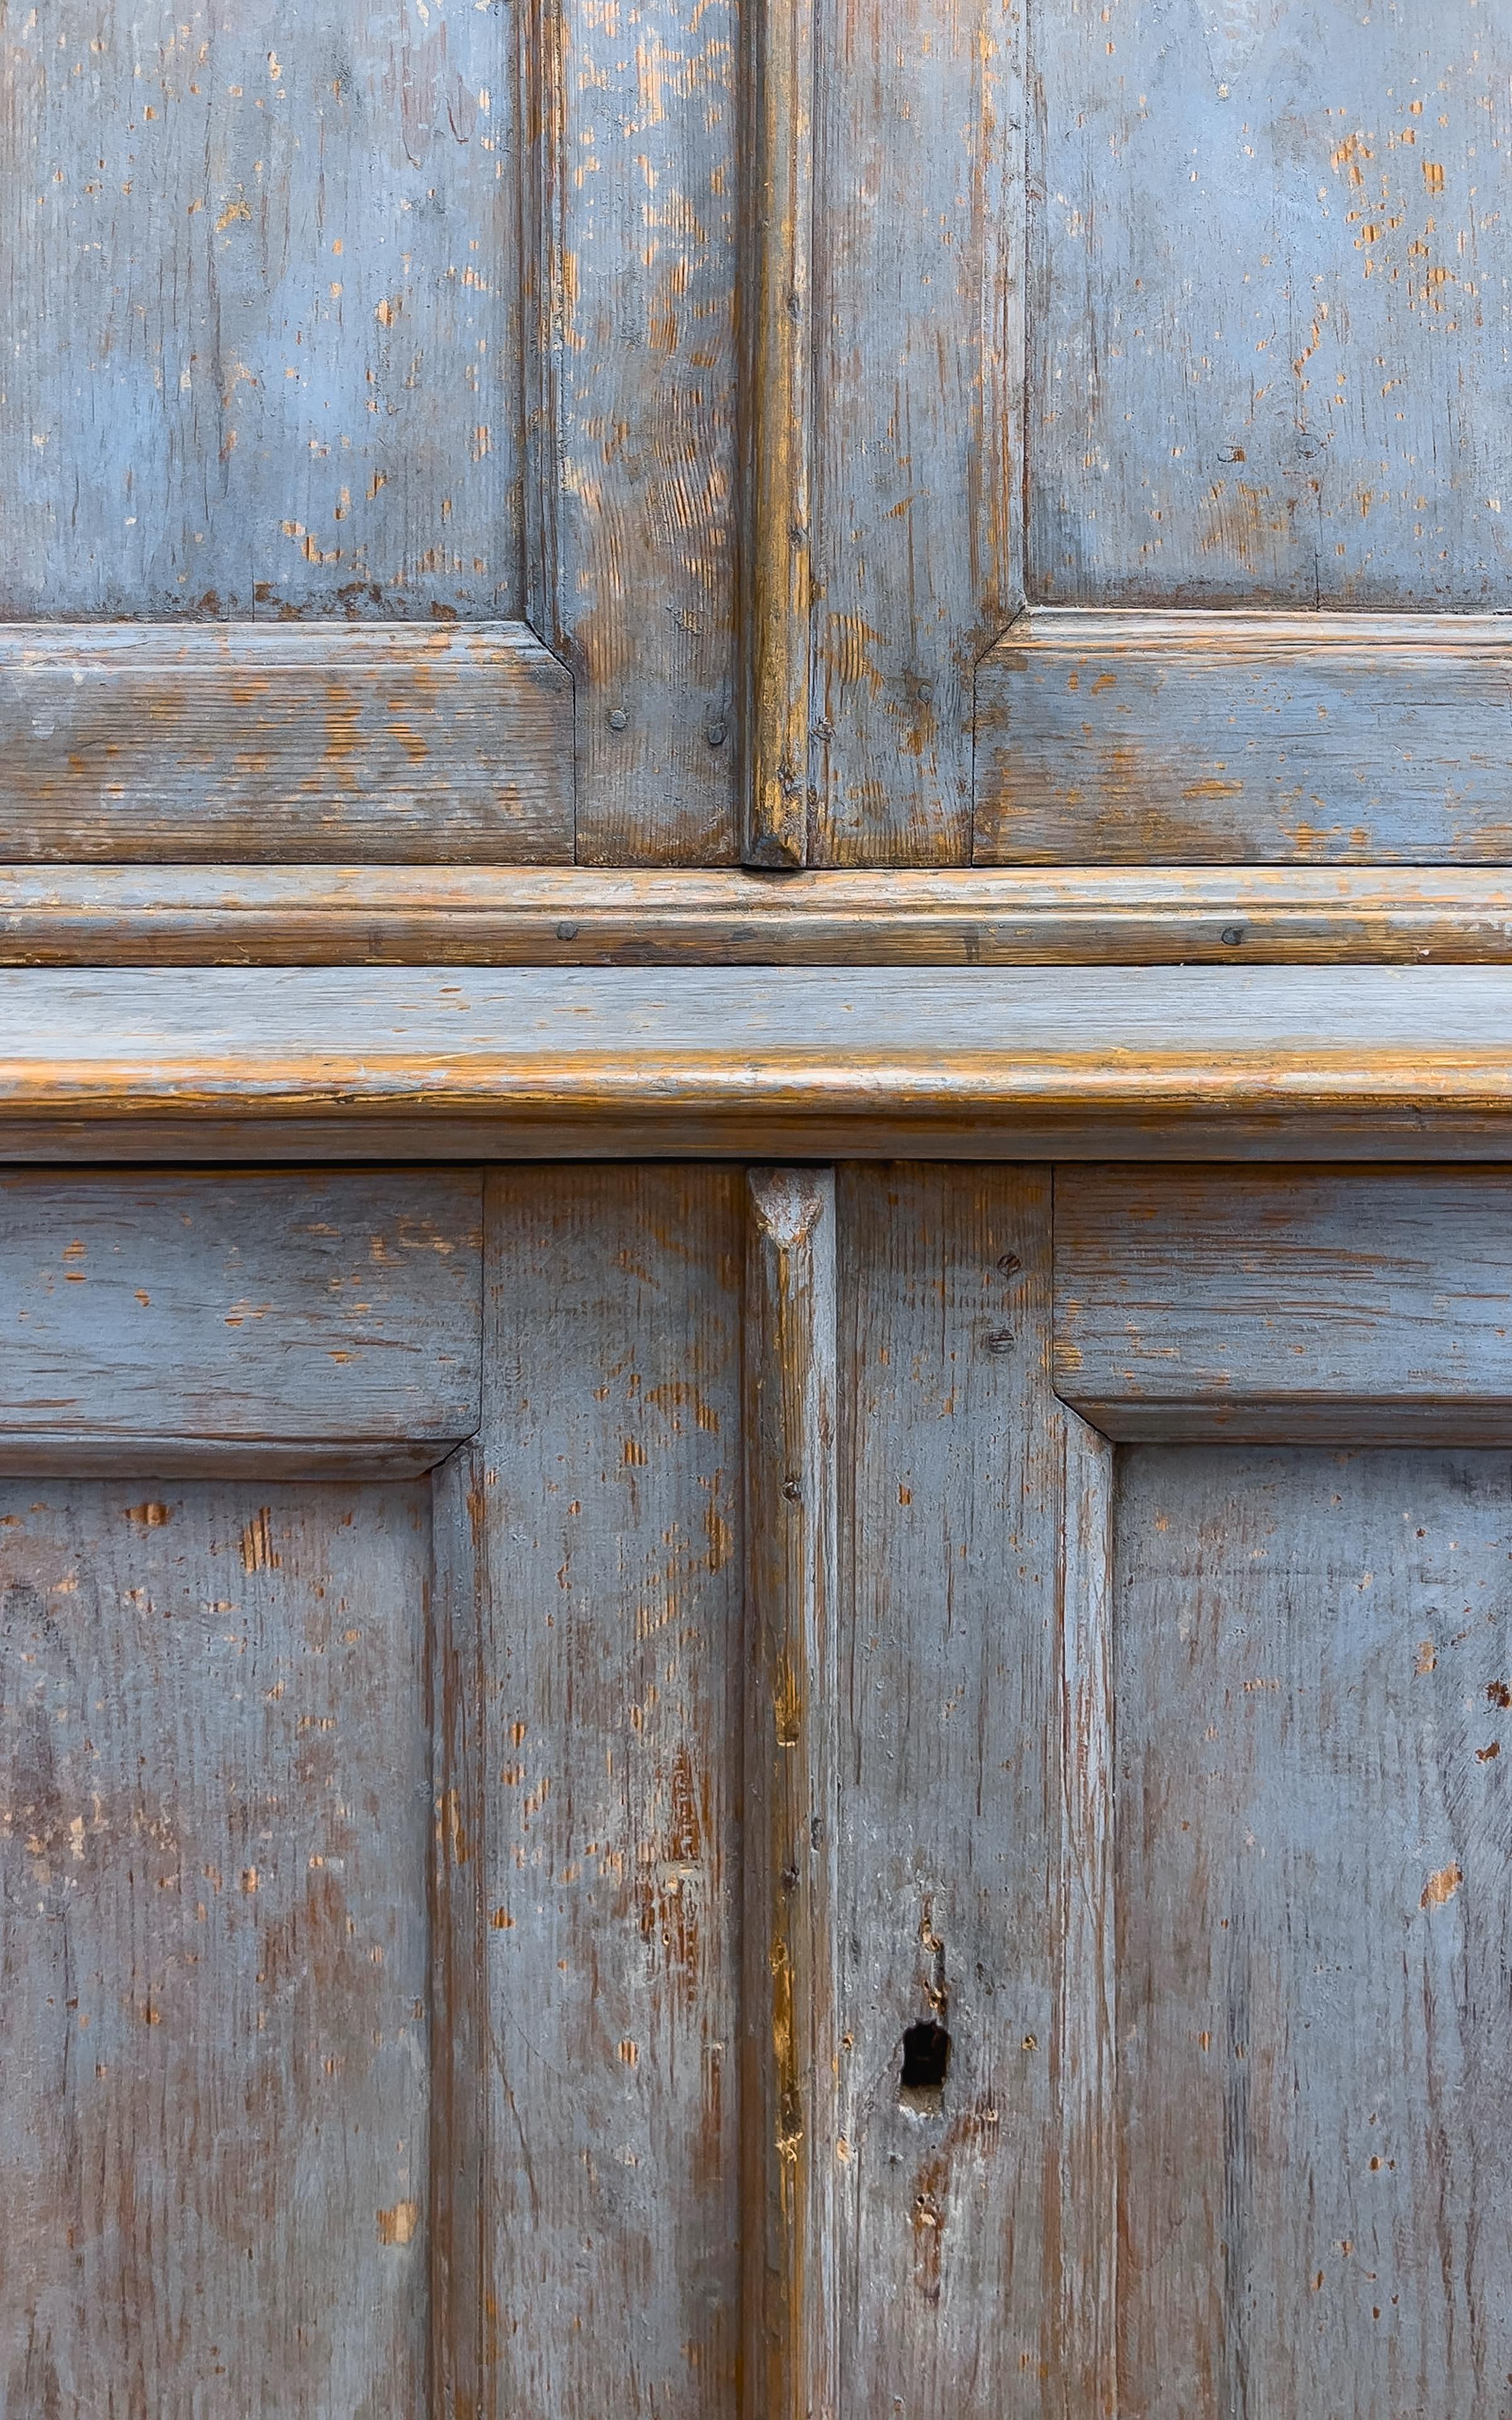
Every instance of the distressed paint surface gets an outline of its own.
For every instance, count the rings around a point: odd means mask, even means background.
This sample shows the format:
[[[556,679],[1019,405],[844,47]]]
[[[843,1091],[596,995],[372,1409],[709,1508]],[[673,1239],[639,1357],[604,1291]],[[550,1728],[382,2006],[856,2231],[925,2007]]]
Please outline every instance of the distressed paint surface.
[[[376,15],[350,0],[310,10],[291,0],[73,1],[66,10],[9,11],[5,37],[6,140],[0,229],[12,333],[0,396],[0,612],[10,618],[325,616],[494,618],[522,610],[515,41],[509,11],[463,0],[409,0]]]
[[[766,876],[739,872],[213,867],[0,869],[0,964],[43,966],[636,965],[669,965],[904,966],[1432,963],[1505,964],[1512,956],[1512,898],[1492,870],[1232,869],[1065,869]]]
[[[427,1868],[431,1820],[424,1655],[429,1512],[423,1487],[253,1487],[231,1480],[162,1491],[64,1481],[0,1486],[0,2044],[8,2118],[0,2162],[8,2216],[0,2305],[0,2405],[22,2420],[186,2420],[230,2410],[252,2420],[367,2420],[426,2410]]]
[[[740,853],[736,786],[735,301],[738,191],[735,26],[729,0],[659,0],[649,10],[584,0],[527,0],[522,29],[527,143],[527,617],[574,670],[578,701],[579,855],[586,863],[730,862]]]
[[[1512,304],[1501,221],[1512,43],[1500,13],[1457,0],[1348,10],[1311,1],[1050,0],[1032,16],[1037,175],[1031,225],[1028,500],[1029,596],[1041,601],[1111,605],[1283,604],[1413,609],[1498,607],[1512,599],[1507,502]]]
[[[1057,1990],[1061,1745],[1057,1595],[1064,1456],[1060,1413],[1048,1387],[1050,1191],[1046,1171],[901,1166],[840,1171],[841,1258],[841,2162],[836,2188],[842,2420],[948,2410],[966,2420],[1041,2420],[1059,2372]],[[904,2032],[923,2022],[949,2035],[949,2064],[937,2091],[903,2088]]]
[[[1319,862],[1493,863],[1512,854],[1512,790],[1505,772],[1512,732],[1512,617],[1501,615],[1200,613],[1113,614],[1072,608],[1026,614],[982,665],[979,678],[977,861],[983,862]]]
[[[882,11],[838,0],[823,13],[818,43],[815,317],[814,811],[810,861],[840,865],[964,863],[970,857],[973,665],[1022,602],[1023,220],[1026,167],[1021,8],[914,0]]]
[[[498,862],[519,859],[571,861],[574,828],[571,679],[520,624],[417,629],[338,624],[205,626],[171,624],[0,628],[0,858],[23,861],[361,860]]]
[[[1287,1169],[1066,1171],[1057,1188],[1055,1368],[1057,1389],[1108,1435],[1120,1438],[1233,1435],[1278,1440],[1347,1435],[1353,1440],[1496,1442],[1512,1435],[1512,1181],[1506,1170],[1318,1172]]]
[[[55,1176],[10,1171],[0,1175],[0,1450],[12,1468],[45,1451],[139,1456],[149,1437],[198,1451],[283,1445],[304,1456],[323,1447],[421,1449],[421,1466],[477,1426],[480,1401],[481,1185],[471,1171],[251,1175]]]
[[[1119,2083],[1120,2409],[1191,2420],[1246,2411],[1275,2420],[1378,2420],[1399,2413],[1490,2420],[1504,2412],[1512,2354],[1506,2287],[1512,2260],[1506,1995],[1509,1864],[1503,1731],[1508,1697],[1506,1582],[1512,1519],[1504,1455],[1148,1447],[1120,1458],[1114,1606]]]
[[[485,1678],[476,1804],[461,1814],[483,1865],[487,2054],[480,2088],[488,2175],[484,2414],[600,2420],[607,2410],[661,2420],[725,2420],[734,2402],[740,2323],[738,1745],[742,1660],[740,1331],[744,1179],[738,1171],[553,1169],[491,1176],[483,1483],[472,1507]]]

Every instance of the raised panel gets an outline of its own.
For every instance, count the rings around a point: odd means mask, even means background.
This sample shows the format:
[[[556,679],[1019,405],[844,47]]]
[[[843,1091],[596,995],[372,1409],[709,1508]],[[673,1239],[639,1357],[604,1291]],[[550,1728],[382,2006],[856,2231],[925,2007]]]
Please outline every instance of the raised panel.
[[[6,2079],[0,2175],[8,2218],[0,2304],[0,2406],[21,2416],[246,2414],[246,2420],[319,2420],[428,2410],[428,1875],[432,1828],[425,1673],[429,1511],[424,1486],[270,1486],[233,1478],[164,1489],[35,1480],[0,1485],[0,2063]]]
[[[1138,1447],[1120,1455],[1112,1608],[1115,1714],[1113,1922],[1118,1939],[1119,2409],[1192,2420],[1249,2410],[1273,2420],[1381,2420],[1406,2412],[1484,2420],[1503,2412],[1512,2358],[1505,2285],[1512,2271],[1507,2014],[1506,1585],[1512,1519],[1505,1454],[1345,1450],[1336,1450]]]
[[[310,9],[293,0],[71,1],[8,23],[5,59],[10,129],[0,182],[0,248],[27,336],[8,359],[0,418],[6,514],[0,611],[10,620],[315,615],[429,622],[436,615],[490,619],[521,612],[515,59],[510,12],[463,0],[406,0],[377,15],[348,0]]]

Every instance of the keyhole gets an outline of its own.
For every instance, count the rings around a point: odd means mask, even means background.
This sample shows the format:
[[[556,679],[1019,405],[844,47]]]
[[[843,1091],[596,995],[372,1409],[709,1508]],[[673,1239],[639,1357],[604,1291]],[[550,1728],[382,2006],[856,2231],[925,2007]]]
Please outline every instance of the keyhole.
[[[930,2019],[910,2026],[903,2036],[902,2067],[900,2077],[900,2100],[904,2105],[926,2111],[941,2107],[950,2055],[950,2038],[946,2028]]]

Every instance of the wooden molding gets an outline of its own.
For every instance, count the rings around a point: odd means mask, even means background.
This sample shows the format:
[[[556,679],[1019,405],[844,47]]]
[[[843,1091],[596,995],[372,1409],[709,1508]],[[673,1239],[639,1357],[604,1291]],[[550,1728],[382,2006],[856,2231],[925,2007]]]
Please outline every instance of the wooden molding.
[[[0,1155],[15,1158],[889,1156],[902,1153],[974,1159],[1251,1156],[1498,1157],[1512,1144],[1512,973],[1496,968],[1115,969],[918,970],[691,969],[11,970],[0,975]]]
[[[1501,873],[1474,869],[1078,868],[878,873],[606,872],[568,868],[215,865],[0,867],[0,964],[42,966],[385,965],[645,965],[937,966],[1399,963],[1504,963],[1512,958],[1512,896]]]
[[[1134,613],[1034,608],[1019,619],[979,669],[975,857],[982,863],[1495,863],[1512,856],[1512,615],[1216,612]]]
[[[289,864],[325,858],[460,863],[572,860],[574,831],[571,677],[522,624],[236,623],[12,625],[0,629],[0,861],[201,861],[237,855]]]

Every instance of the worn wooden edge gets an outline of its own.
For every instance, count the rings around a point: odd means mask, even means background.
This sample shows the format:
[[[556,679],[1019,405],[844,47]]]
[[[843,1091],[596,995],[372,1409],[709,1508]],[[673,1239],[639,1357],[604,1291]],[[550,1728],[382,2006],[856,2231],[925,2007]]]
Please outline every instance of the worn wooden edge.
[[[404,1439],[208,1435],[131,1434],[118,1438],[65,1431],[0,1429],[0,1477],[86,1479],[140,1478],[179,1479],[248,1474],[267,1479],[358,1481],[420,1477],[444,1462],[464,1440],[457,1437]]]
[[[1459,656],[1489,655],[1504,663],[1512,647],[1512,614],[1395,612],[1341,613],[1328,610],[1180,609],[1158,611],[1067,606],[1029,606],[1013,620],[983,660],[982,670],[996,659],[1029,655],[1164,651],[1211,658],[1293,654],[1312,659],[1333,653],[1369,657],[1379,651],[1445,652]]]
[[[744,2262],[744,2420],[802,2420],[839,2410],[837,2161],[840,2156],[838,1928],[840,1691],[836,1623],[838,1309],[834,1171],[764,1168],[750,1171],[745,1362],[748,1639],[745,1725],[743,2195],[752,2222]]]
[[[815,24],[812,0],[755,0],[742,15],[749,167],[747,283],[750,301],[745,403],[747,475],[742,502],[743,580],[748,644],[744,706],[745,798],[742,856],[750,865],[802,866],[809,853],[810,707],[812,657],[810,490],[814,401],[810,277],[813,227]]]
[[[1512,962],[1512,869],[1123,868],[790,873],[226,864],[0,866],[0,966],[661,965],[931,966],[1260,964],[1497,964]]]
[[[1138,1397],[1079,1389],[1073,1377],[1057,1366],[1055,1391],[1089,1425],[1113,1444],[1178,1443],[1346,1446],[1350,1450],[1388,1446],[1503,1448],[1512,1443],[1512,1400],[1467,1392],[1462,1402],[1440,1393],[1365,1395],[1345,1388],[1286,1395],[1212,1389],[1207,1396]]]
[[[213,1128],[231,1158],[301,1156],[316,1146],[338,1157],[885,1156],[898,1151],[972,1158],[1214,1156],[1291,1149],[1306,1156],[1503,1156],[1512,1137],[1512,980],[1496,969],[1101,970],[1069,985],[1050,968],[934,975],[923,970],[517,970],[488,977],[373,970],[11,972],[0,980],[0,1157],[161,1155],[170,1138],[202,1156]]]

